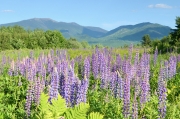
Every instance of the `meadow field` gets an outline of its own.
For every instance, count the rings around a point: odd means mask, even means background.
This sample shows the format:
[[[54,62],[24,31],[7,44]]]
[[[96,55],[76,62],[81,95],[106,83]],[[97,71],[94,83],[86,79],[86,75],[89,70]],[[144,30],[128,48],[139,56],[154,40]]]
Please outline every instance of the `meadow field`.
[[[162,55],[158,49],[153,52],[147,49],[138,48],[131,46],[128,48],[110,48],[80,49],[52,49],[42,50],[38,49],[34,50],[25,49],[0,51],[0,119],[124,119],[122,118],[131,119],[180,119],[180,55],[175,52],[170,52]]]

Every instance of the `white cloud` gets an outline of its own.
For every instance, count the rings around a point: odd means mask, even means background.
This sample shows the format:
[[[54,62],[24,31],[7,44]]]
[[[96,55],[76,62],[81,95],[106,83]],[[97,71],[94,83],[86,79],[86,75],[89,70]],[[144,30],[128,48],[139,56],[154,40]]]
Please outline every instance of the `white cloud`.
[[[15,12],[12,10],[6,9],[8,10],[3,10],[0,12],[7,12],[5,13],[9,12],[7,13],[11,12]]]
[[[173,7],[165,4],[156,4],[154,5],[152,4],[147,7],[152,8],[160,8],[169,9]]]

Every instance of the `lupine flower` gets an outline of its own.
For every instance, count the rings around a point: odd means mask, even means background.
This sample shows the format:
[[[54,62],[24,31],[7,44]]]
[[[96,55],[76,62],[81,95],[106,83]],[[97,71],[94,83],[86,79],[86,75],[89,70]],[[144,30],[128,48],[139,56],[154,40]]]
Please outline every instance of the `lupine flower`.
[[[70,95],[68,96],[69,98],[67,103],[69,107],[70,105],[70,107],[74,106],[75,102],[75,98],[76,86],[76,80],[72,67],[70,66],[68,74],[68,80],[70,84]]]
[[[30,107],[31,109],[31,104],[33,100],[32,87],[33,89],[32,84],[32,83],[31,81],[27,91],[26,98],[25,108],[27,116],[29,117],[31,113]]]
[[[166,114],[166,99],[167,95],[166,94],[167,90],[166,87],[166,83],[164,68],[161,67],[159,76],[158,81],[158,89],[159,103],[159,107],[158,105],[159,110],[159,114],[160,118],[165,118]]]
[[[98,78],[98,59],[96,54],[92,54],[92,73],[93,71],[94,78]]]
[[[121,65],[121,58],[119,54],[117,55],[116,56],[116,72],[117,70],[120,71]]]
[[[133,49],[133,45],[132,43],[129,47],[129,57],[128,58],[130,62],[132,59],[132,53]]]
[[[117,97],[121,97],[119,98],[122,99],[123,99],[123,91],[124,93],[123,88],[124,82],[119,72],[117,70],[117,90],[118,88],[117,93]],[[119,93],[118,94],[118,92],[119,92]],[[120,96],[118,96],[118,95],[119,95]]]
[[[123,90],[124,88],[123,99],[123,113],[125,118],[129,117],[130,111],[130,86],[131,74],[131,70],[129,66],[130,65],[126,60],[125,64],[125,68],[124,71],[125,69],[124,76],[124,86]]]
[[[14,59],[11,63],[11,67],[10,67],[8,72],[10,76],[13,76],[14,68],[15,70]]]
[[[82,96],[83,92],[81,82],[82,81],[77,78],[76,87],[77,91],[76,96],[76,103],[77,105],[81,103],[83,100],[83,94]]]
[[[100,76],[101,82],[100,87],[103,88],[107,88],[107,81],[108,75],[107,70],[107,66],[106,62],[105,57],[102,56],[101,58],[100,69]]]
[[[82,102],[86,103],[86,97],[89,85],[89,81],[86,77],[85,75],[84,78],[81,83],[81,87],[83,91],[82,96]]]
[[[50,92],[49,96],[50,94],[50,99],[48,100],[54,99],[52,98],[57,98],[58,96],[58,89],[59,83],[58,85],[59,80],[59,76],[57,70],[57,69],[55,66],[54,69],[51,75],[51,85],[50,90],[49,94]]]
[[[89,80],[90,74],[90,63],[88,59],[89,58],[85,58],[84,63],[84,75],[82,76],[86,76]]]
[[[112,72],[111,74],[111,78],[109,83],[109,87],[111,92],[114,97],[116,97],[117,93],[117,85],[116,87],[117,80],[117,76],[115,72]]]
[[[42,88],[41,84],[40,77],[37,77],[36,81],[35,79],[35,83],[34,86],[35,84],[34,89],[34,100],[36,105],[39,105],[39,100],[40,102],[39,98],[40,100],[41,89],[42,91],[41,86]]]
[[[130,79],[128,78],[131,78],[127,76],[125,79],[124,83],[124,87],[123,100],[123,113],[125,118],[127,118],[129,116],[130,112]]]
[[[148,59],[149,61],[149,57],[145,52],[143,55],[140,63],[141,67],[141,80],[140,82],[141,90],[140,94],[141,92],[140,96],[141,108],[143,105],[144,104],[149,100],[150,91],[149,93],[150,89],[150,83],[149,85],[150,72],[149,63]]]

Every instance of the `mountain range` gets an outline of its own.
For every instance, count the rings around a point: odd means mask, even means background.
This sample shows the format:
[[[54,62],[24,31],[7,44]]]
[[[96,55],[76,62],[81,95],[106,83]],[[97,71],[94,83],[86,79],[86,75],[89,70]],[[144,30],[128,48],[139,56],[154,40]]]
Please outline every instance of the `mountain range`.
[[[140,41],[145,34],[149,34],[151,39],[159,39],[163,37],[168,35],[171,31],[171,28],[167,26],[161,25],[160,24],[147,22],[141,23],[134,25],[123,25],[109,31],[106,30],[99,27],[87,26],[83,26],[78,24],[74,22],[69,23],[63,22],[58,22],[49,18],[34,18],[32,19],[24,20],[17,22],[2,24],[0,26],[12,26],[17,25],[21,26],[26,29],[30,29],[33,30],[39,28],[37,29],[50,30],[56,30],[60,31],[65,38],[69,38],[71,37],[75,38],[79,41],[86,41],[90,43],[91,44],[101,44],[114,47],[121,46],[125,44],[129,44],[130,42],[137,43]]]

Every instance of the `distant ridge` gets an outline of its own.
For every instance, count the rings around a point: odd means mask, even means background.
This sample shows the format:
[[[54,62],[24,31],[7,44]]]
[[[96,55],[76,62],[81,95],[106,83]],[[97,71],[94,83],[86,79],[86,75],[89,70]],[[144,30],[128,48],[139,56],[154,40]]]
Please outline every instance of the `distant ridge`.
[[[111,46],[112,42],[112,41],[116,42],[123,41],[121,42],[129,41],[133,41],[139,42],[145,34],[149,34],[151,38],[151,39],[160,38],[166,36],[171,32],[171,28],[167,26],[162,25],[155,23],[145,22],[134,25],[123,25],[109,31],[106,30],[99,27],[87,26],[83,26],[78,24],[74,22],[69,23],[63,22],[59,22],[49,18],[31,18],[33,19],[24,20],[17,22],[2,24],[0,26],[12,26],[17,25],[21,26],[26,29],[35,29],[52,30],[56,30],[60,31],[63,35],[64,37],[68,38],[73,37],[80,41],[85,40],[92,44],[95,43],[100,43],[105,44]]]

